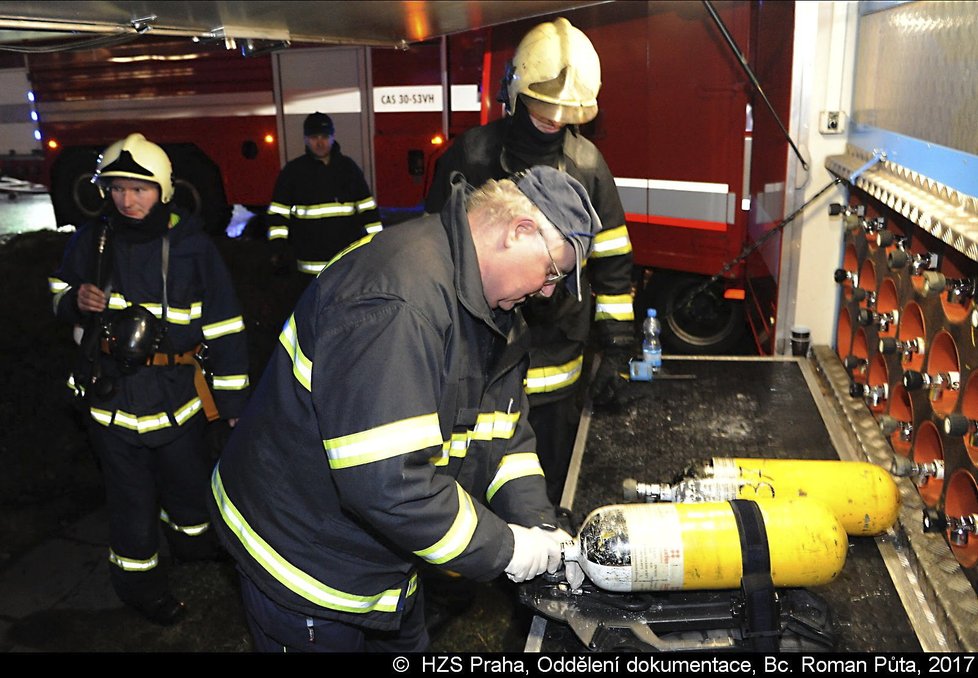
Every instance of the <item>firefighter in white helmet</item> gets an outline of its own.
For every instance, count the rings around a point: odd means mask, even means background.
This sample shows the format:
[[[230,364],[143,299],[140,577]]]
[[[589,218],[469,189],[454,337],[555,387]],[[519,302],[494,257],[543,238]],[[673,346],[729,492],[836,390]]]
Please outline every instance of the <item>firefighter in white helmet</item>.
[[[550,298],[531,299],[523,308],[532,332],[531,362],[525,383],[530,402],[529,419],[537,436],[537,452],[546,475],[550,500],[559,503],[580,415],[579,400],[584,352],[593,326],[603,359],[590,389],[595,405],[616,404],[629,359],[636,349],[632,300],[632,251],[614,178],[597,148],[579,132],[577,125],[591,121],[598,113],[597,98],[601,83],[600,60],[588,37],[564,18],[539,24],[524,36],[515,52],[503,86],[507,116],[459,135],[439,160],[425,206],[426,212],[440,212],[448,197],[450,173],[460,170],[471,184],[478,186],[490,179],[498,179],[534,165],[548,165],[567,172],[585,186],[604,227],[596,237],[578,296],[560,289]]]
[[[110,525],[110,579],[119,598],[152,622],[169,626],[185,614],[184,604],[170,592],[158,542],[161,523],[173,555],[182,560],[213,558],[221,553],[210,527],[206,502],[208,481],[213,462],[204,434],[208,419],[233,425],[248,396],[249,366],[241,309],[221,255],[199,221],[173,206],[174,186],[170,159],[162,148],[136,132],[109,146],[98,159],[94,180],[106,201],[97,220],[81,227],[66,248],[61,266],[49,282],[58,319],[84,327],[78,361],[69,381],[87,418],[90,438],[104,477]],[[207,376],[198,360],[206,349]]]
[[[564,19],[560,18],[554,22],[542,23],[526,34],[517,48],[507,74],[507,111],[511,116],[515,111],[514,106],[520,95],[525,95],[524,103],[537,121],[551,121],[558,124],[582,124],[592,121],[598,113],[597,95],[601,85],[600,59],[587,36]]]

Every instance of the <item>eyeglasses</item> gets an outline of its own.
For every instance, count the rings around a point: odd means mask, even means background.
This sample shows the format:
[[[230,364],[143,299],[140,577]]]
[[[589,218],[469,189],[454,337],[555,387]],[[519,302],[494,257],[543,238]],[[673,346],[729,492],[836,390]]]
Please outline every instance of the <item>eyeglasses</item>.
[[[569,275],[569,272],[561,272],[554,259],[547,244],[544,236],[542,230],[538,228],[537,232],[541,235],[545,249],[551,262],[552,270],[545,278],[544,286],[555,284]]]

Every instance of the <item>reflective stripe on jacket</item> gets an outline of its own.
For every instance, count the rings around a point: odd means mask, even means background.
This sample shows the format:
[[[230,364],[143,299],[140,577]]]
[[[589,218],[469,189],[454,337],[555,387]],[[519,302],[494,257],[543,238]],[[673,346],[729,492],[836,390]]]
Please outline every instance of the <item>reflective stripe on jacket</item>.
[[[212,239],[203,231],[199,221],[174,213],[171,218],[167,277],[166,331],[159,352],[183,353],[204,342],[207,346],[207,368],[212,377],[211,389],[221,418],[238,417],[249,394],[249,364],[243,314],[228,270]],[[173,440],[182,433],[180,427],[203,410],[194,382],[195,365],[137,366],[132,373],[123,373],[113,357],[100,352],[95,355],[104,376],[112,381],[115,391],[103,397],[90,393],[87,401],[91,418],[135,444],[157,445]],[[112,235],[111,247],[111,293],[103,318],[108,324],[115,313],[135,304],[142,305],[159,318],[163,317],[162,237],[145,242],[128,242]],[[77,291],[82,283],[92,282],[96,243],[101,229],[94,223],[82,227],[68,244],[61,265],[49,282],[58,318],[68,323],[85,322],[77,307]],[[78,390],[86,388],[72,377],[68,382]]]
[[[378,208],[361,170],[354,161],[340,152],[339,143],[334,141],[328,164],[324,163],[308,152],[285,164],[276,181],[272,201],[267,208],[268,240],[288,240],[295,256],[298,270],[316,276],[332,257],[351,243],[365,235],[382,230]]]
[[[271,598],[289,609],[378,629],[396,629],[401,615],[412,604],[419,561],[442,566],[471,579],[488,580],[500,575],[512,556],[513,540],[507,521],[529,526],[554,523],[553,507],[549,504],[531,430],[525,418],[527,403],[522,384],[528,345],[527,330],[519,312],[492,312],[486,303],[459,187],[445,214],[424,217],[363,239],[331,262],[298,302],[251,402],[236,428],[212,479],[214,525],[245,573]]]

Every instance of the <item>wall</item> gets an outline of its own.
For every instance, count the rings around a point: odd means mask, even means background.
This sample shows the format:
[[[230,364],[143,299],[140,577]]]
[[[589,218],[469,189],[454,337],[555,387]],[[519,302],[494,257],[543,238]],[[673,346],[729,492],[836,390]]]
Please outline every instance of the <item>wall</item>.
[[[845,234],[838,289],[832,296],[839,305],[834,343],[851,381],[851,397],[865,399],[893,450],[892,462],[914,478],[926,512],[925,531],[934,532],[934,548],[948,547],[978,589],[978,435],[978,308],[974,305],[978,283],[978,197],[973,110],[976,86],[972,58],[978,39],[978,8],[972,3],[867,3],[861,6],[858,55],[854,69],[855,114],[844,152],[826,157],[823,164],[834,174],[847,180],[849,209],[837,222]],[[882,158],[871,167],[859,172],[873,156]]]
[[[789,149],[785,217],[810,200],[834,178],[825,168],[825,158],[844,151],[850,103],[858,8],[854,2],[798,2],[796,6],[792,113],[789,131],[809,165],[806,171]],[[784,353],[791,347],[787,339],[794,324],[810,327],[812,344],[834,345],[838,301],[835,294],[825,293],[833,287],[833,273],[842,260],[842,232],[837,218],[829,217],[827,205],[846,201],[845,187],[838,186],[823,194],[804,210],[784,231],[779,289],[777,352]],[[822,133],[819,123],[822,111],[843,111],[843,133]]]

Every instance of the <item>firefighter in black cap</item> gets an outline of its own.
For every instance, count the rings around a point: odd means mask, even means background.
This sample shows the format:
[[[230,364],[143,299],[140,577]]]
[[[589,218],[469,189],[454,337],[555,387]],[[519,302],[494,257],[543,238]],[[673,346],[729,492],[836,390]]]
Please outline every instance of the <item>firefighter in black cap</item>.
[[[331,117],[319,111],[305,117],[303,128],[306,150],[304,154],[288,162],[281,171],[276,182],[271,203],[267,209],[268,239],[277,246],[272,260],[278,268],[292,265],[285,263],[294,260],[294,268],[301,274],[297,294],[338,253],[364,235],[381,230],[382,226],[376,202],[360,168],[354,160],[342,154],[339,143],[334,138],[335,129]],[[286,241],[290,247],[282,247]]]
[[[448,205],[441,214],[424,216],[364,239],[335,259],[305,291],[283,329],[276,350],[213,475],[212,513],[218,534],[239,565],[244,605],[257,650],[264,651],[423,651],[429,647],[418,567],[444,568],[471,579],[489,581],[503,574],[520,583],[560,566],[560,545],[571,538],[557,527],[524,413],[527,330],[518,308],[530,294],[549,296],[566,285],[576,299],[581,268],[602,228],[583,187],[565,173],[540,166],[510,180],[491,182],[475,190],[456,175]]]
[[[208,481],[213,460],[204,437],[207,421],[222,419],[233,427],[249,393],[249,367],[243,316],[226,265],[199,220],[172,206],[174,187],[170,160],[164,150],[137,132],[111,145],[99,158],[94,179],[106,202],[99,219],[80,228],[67,246],[61,266],[50,280],[56,317],[83,329],[81,358],[69,381],[86,412],[90,437],[104,477],[110,525],[110,578],[119,598],[154,623],[170,626],[185,614],[184,604],[169,591],[165,562],[158,551],[161,526],[173,556],[181,560],[213,559],[221,553],[210,526],[206,502]]]

